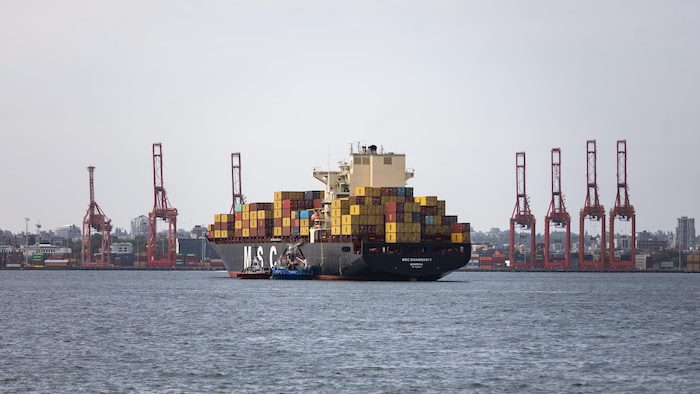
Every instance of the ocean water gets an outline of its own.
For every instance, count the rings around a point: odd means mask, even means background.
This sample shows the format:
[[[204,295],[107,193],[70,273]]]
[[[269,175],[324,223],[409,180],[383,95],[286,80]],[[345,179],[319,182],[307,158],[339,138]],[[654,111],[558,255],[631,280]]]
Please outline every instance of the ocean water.
[[[247,281],[230,279],[225,272],[34,271],[0,271],[0,391],[7,392],[296,392],[650,392],[700,392],[700,275],[686,274],[572,273],[454,273],[439,282],[423,283],[308,281]]]

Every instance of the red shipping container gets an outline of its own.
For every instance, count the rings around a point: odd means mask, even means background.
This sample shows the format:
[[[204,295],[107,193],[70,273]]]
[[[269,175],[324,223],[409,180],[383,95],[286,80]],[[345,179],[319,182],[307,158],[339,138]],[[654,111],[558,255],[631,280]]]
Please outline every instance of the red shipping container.
[[[451,225],[451,232],[454,233],[468,233],[470,228],[469,223],[454,223],[452,224]]]
[[[249,204],[249,210],[252,211],[257,211],[258,209],[258,204],[256,203],[253,203]]]
[[[314,199],[312,208],[317,209],[323,208],[323,200],[321,199]]]
[[[282,209],[282,217],[285,218],[290,218],[291,216],[291,209]]]
[[[282,218],[275,218],[273,221],[274,227],[281,227],[282,225]]]
[[[291,203],[292,201],[288,199],[284,199],[286,200],[282,200],[282,208],[287,210],[291,210]]]
[[[241,238],[242,236],[242,229],[236,229],[234,232],[234,236],[237,238]]]
[[[234,217],[236,222],[237,221],[241,221],[242,219],[242,212],[235,212]]]
[[[282,236],[291,236],[291,227],[282,227]]]

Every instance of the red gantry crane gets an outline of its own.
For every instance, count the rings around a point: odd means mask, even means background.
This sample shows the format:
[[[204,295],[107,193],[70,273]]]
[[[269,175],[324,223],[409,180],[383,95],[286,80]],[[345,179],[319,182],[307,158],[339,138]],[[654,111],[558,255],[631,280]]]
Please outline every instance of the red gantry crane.
[[[509,251],[511,267],[520,268],[534,268],[535,264],[535,248],[536,244],[535,231],[535,218],[530,209],[529,204],[528,197],[526,193],[526,157],[525,152],[516,152],[516,202],[512,216],[510,220],[510,236]],[[521,259],[516,256],[515,247],[515,232],[516,226],[523,231],[530,230],[529,261],[526,261],[526,256],[523,250]]]
[[[110,262],[111,230],[112,228],[111,223],[95,200],[94,195],[94,166],[87,167],[89,174],[89,192],[90,200],[88,208],[83,220],[82,235],[81,268],[99,268],[108,266]],[[101,244],[99,256],[96,260],[91,252],[91,230],[94,229],[101,234]]]
[[[570,249],[571,245],[570,216],[566,210],[563,195],[561,189],[561,153],[560,148],[554,148],[551,152],[551,168],[552,190],[552,197],[548,211],[545,217],[545,242],[544,249],[545,269],[551,269],[566,270],[570,269]],[[555,227],[564,228],[565,236],[561,259],[555,259],[550,248],[550,224],[554,224]]]
[[[604,207],[600,204],[599,200],[597,178],[597,146],[595,140],[587,140],[587,191],[584,206],[580,213],[579,240],[579,269],[590,270],[599,270],[604,268],[605,262],[605,251],[606,239],[605,222],[606,216]],[[585,244],[586,239],[585,234],[587,220],[600,223],[600,231],[599,254],[597,260],[592,252],[588,254],[592,257],[587,259]]]
[[[236,205],[243,204],[244,202],[244,198],[242,193],[241,174],[241,156],[240,152],[236,152],[231,154],[231,162],[232,184],[232,206],[230,212],[231,214],[235,214]]]
[[[610,213],[610,241],[609,268],[614,269],[635,269],[636,242],[636,216],[634,207],[629,203],[629,191],[627,181],[627,149],[626,140],[617,140],[617,194],[615,204]],[[615,223],[617,219],[631,223],[631,231],[630,238],[621,237],[616,248]],[[616,249],[619,253],[616,257]],[[622,242],[626,240],[628,244]]]
[[[176,262],[177,210],[177,209],[170,206],[164,186],[163,175],[163,156],[161,143],[154,143],[152,147],[153,163],[154,199],[154,203],[153,210],[149,213],[148,228],[147,251],[147,263],[149,267],[159,267],[166,268],[173,267]],[[168,223],[167,240],[167,250],[159,258],[158,254],[157,225],[157,219],[162,219]]]

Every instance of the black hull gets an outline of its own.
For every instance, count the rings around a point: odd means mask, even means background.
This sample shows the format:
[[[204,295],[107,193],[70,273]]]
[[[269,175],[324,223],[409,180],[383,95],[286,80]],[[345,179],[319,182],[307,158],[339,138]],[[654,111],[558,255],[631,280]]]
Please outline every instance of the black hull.
[[[471,257],[471,244],[419,243],[394,244],[381,242],[364,243],[354,248],[352,242],[305,243],[299,247],[319,279],[375,280],[398,280],[435,281],[453,271],[463,267]],[[259,258],[265,267],[270,267],[286,247],[287,243],[273,242],[261,243],[222,243],[213,245],[223,260],[227,270],[232,277],[236,277],[250,262],[253,258]]]

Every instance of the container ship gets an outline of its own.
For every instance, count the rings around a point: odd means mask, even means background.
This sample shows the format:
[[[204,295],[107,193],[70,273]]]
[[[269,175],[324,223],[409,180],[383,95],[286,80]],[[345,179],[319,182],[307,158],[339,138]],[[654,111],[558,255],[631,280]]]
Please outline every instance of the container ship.
[[[414,196],[414,189],[405,185],[415,172],[406,169],[406,155],[380,150],[374,145],[351,147],[349,160],[340,162],[338,171],[313,170],[313,176],[325,185],[325,190],[275,192],[273,202],[264,202],[237,204],[232,213],[215,214],[213,224],[208,225],[208,237],[221,257],[230,276],[235,277],[253,263],[271,268],[290,245],[296,245],[313,269],[317,279],[435,281],[466,264],[471,256],[470,229],[469,223],[459,223],[457,216],[446,215],[446,202],[435,196]]]

